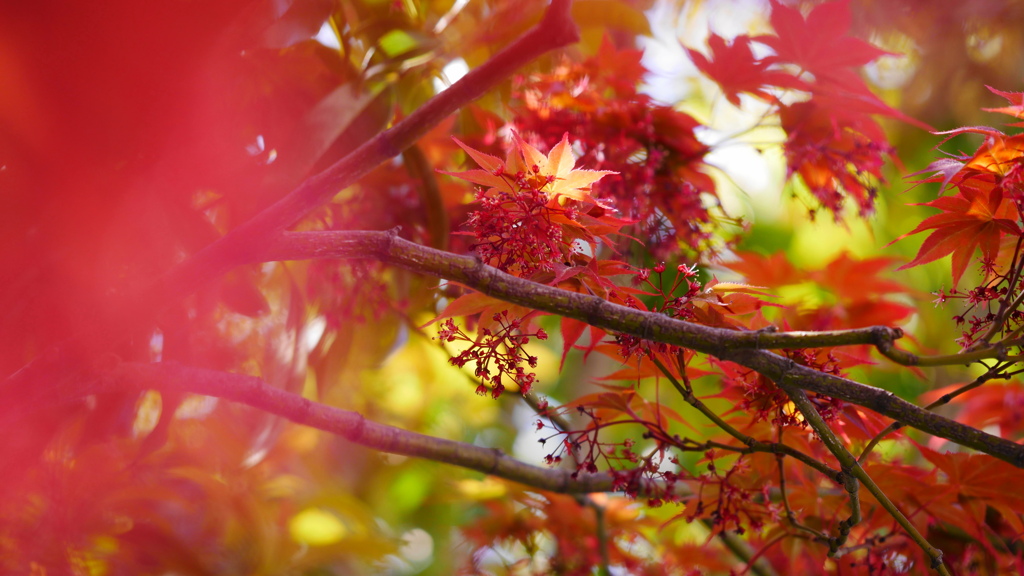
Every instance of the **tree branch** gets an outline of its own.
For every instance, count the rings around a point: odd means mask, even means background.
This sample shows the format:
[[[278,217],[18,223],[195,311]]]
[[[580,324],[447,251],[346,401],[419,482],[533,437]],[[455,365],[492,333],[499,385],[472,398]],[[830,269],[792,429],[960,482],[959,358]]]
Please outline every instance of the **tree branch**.
[[[973,381],[964,385],[952,392],[945,394],[940,398],[924,407],[925,410],[931,410],[948,403],[958,396],[976,388],[991,380],[999,378],[1005,378],[1004,371],[1007,365],[1001,364],[992,367]],[[870,440],[863,450],[858,458],[858,462],[865,462],[867,457],[877,445],[881,441],[891,433],[903,427],[903,423],[894,421]]]
[[[775,383],[785,390],[800,412],[832,454],[839,460],[843,473],[843,483],[851,498],[852,515],[849,519],[840,523],[840,536],[829,539],[830,556],[834,556],[839,548],[844,545],[850,530],[861,518],[857,481],[863,484],[879,503],[896,521],[925,553],[931,560],[931,568],[935,570],[942,576],[950,576],[950,572],[942,560],[943,552],[930,544],[920,532],[902,513],[860,465],[858,461],[843,445],[828,426],[804,391],[790,386],[784,375]]]
[[[411,270],[465,283],[475,281],[486,284],[492,280],[492,272],[518,280],[491,267],[483,266],[472,256],[464,256],[429,248],[404,240],[392,231],[320,231],[285,233],[266,254],[255,255],[245,263],[255,263],[273,260],[293,260],[374,257]],[[855,329],[814,332],[799,331],[777,332],[765,330],[742,332],[711,328],[679,321],[690,328],[684,330],[705,339],[712,338],[719,345],[733,349],[815,348],[862,344],[878,346],[891,343],[903,335],[902,330],[880,326]],[[677,326],[667,330],[681,332]],[[531,305],[527,302],[508,301],[520,304]],[[564,296],[573,293],[559,290]],[[654,315],[658,318],[670,319],[662,315]],[[666,329],[664,324],[657,329]]]
[[[399,238],[396,231],[325,231],[283,234],[262,260],[301,260],[321,258],[373,258],[414,271],[458,282],[498,299],[586,322],[597,327],[687,348],[750,368],[776,381],[785,375],[787,384],[863,406],[912,427],[996,457],[1019,467],[1024,467],[1024,446],[929,412],[884,390],[797,365],[788,359],[762,349],[764,336],[774,336],[773,345],[785,342],[785,333],[741,332],[689,323],[658,314],[621,306],[596,297],[568,291],[522,279],[485,265],[474,257],[458,255],[428,248]],[[875,327],[852,333],[850,344],[864,344],[866,334],[894,336],[894,329]],[[792,341],[785,347],[798,347]]]
[[[425,435],[370,421],[358,413],[314,402],[296,394],[273,387],[256,377],[185,366],[174,363],[136,363],[124,362],[103,373],[90,384],[88,379],[79,379],[77,389],[67,388],[61,401],[70,401],[93,394],[127,390],[152,390],[194,393],[220,398],[247,405],[294,422],[340,436],[352,442],[378,451],[438,461],[477,471],[548,491],[570,494],[617,491],[615,476],[606,472],[590,474],[580,472],[574,479],[570,470],[533,466],[510,457],[498,450]],[[665,484],[649,481],[636,487],[639,494],[665,494]],[[685,488],[681,483],[676,483],[676,491]]]

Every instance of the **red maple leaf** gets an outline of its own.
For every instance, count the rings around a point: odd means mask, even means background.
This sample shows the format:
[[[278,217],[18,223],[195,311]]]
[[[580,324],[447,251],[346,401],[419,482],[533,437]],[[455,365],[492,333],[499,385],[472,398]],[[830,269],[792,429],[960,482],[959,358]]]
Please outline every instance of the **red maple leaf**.
[[[898,259],[887,257],[877,257],[862,259],[853,258],[848,252],[842,252],[823,268],[812,272],[808,276],[821,286],[827,288],[843,301],[852,302],[866,299],[910,292],[908,287],[899,282],[885,278],[884,273]]]
[[[1007,99],[1012,106],[996,108],[982,108],[983,111],[1007,114],[1019,119],[1024,119],[1024,92],[1005,92],[986,85],[987,88],[992,92]],[[1010,124],[1011,126],[1020,127],[1024,127],[1024,122]]]
[[[914,175],[928,175],[914,182],[941,182],[940,193],[951,187],[978,186],[987,186],[994,185],[1016,202],[1021,202],[1024,191],[1024,133],[1009,136],[993,128],[981,126],[970,126],[935,133],[946,137],[943,142],[962,134],[979,134],[985,137],[983,142],[973,154],[958,154],[948,158],[939,159]]]
[[[737,260],[726,265],[727,268],[742,275],[747,283],[774,288],[800,283],[806,280],[806,273],[797,270],[789,260],[784,252],[780,251],[768,256],[752,252],[735,252]]]
[[[930,262],[952,253],[952,269],[954,286],[958,283],[976,249],[981,248],[983,260],[995,261],[1004,234],[1021,235],[1016,221],[1018,214],[1013,202],[1004,196],[1002,188],[976,179],[962,184],[957,195],[941,197],[922,205],[938,208],[944,212],[926,219],[913,230],[897,239],[928,230],[935,230],[924,242],[915,258],[898,269],[904,269]]]
[[[863,40],[848,35],[851,23],[849,0],[840,0],[821,4],[813,9],[806,18],[796,9],[782,5],[776,0],[772,0],[771,23],[777,35],[759,36],[753,39],[772,48],[778,60],[796,64],[814,75],[819,83],[828,82],[844,86],[856,91],[863,83],[851,68],[866,64],[888,53]]]
[[[756,59],[750,47],[751,37],[744,35],[738,36],[728,45],[722,37],[712,33],[708,41],[710,57],[688,48],[686,50],[696,67],[720,86],[728,101],[736,106],[740,105],[739,93],[746,92],[767,100],[775,99],[763,89],[767,86],[773,86],[803,90],[809,90],[808,84],[787,72],[769,68],[771,61],[767,59]]]
[[[948,453],[941,454],[924,446],[919,446],[921,454],[946,476],[945,481],[934,487],[938,493],[946,492],[947,498],[938,499],[929,506],[929,511],[937,516],[953,520],[979,540],[986,538],[988,530],[987,509],[991,508],[999,512],[1015,534],[1024,533],[1024,523],[1020,520],[1019,512],[1024,504],[1019,488],[1024,478],[1024,471],[986,454]]]
[[[799,173],[806,185],[823,206],[838,216],[847,195],[855,200],[862,216],[873,212],[877,192],[868,175],[881,179],[881,169],[891,150],[879,125],[865,114],[847,113],[844,109],[822,106],[819,97],[811,100],[783,107],[780,113],[781,122],[788,135],[784,148],[790,174]]]
[[[583,66],[592,78],[599,78],[613,88],[619,97],[628,98],[635,95],[637,86],[641,81],[646,71],[642,63],[643,51],[631,49],[618,49],[607,35],[603,37],[601,45],[595,55],[584,62]]]

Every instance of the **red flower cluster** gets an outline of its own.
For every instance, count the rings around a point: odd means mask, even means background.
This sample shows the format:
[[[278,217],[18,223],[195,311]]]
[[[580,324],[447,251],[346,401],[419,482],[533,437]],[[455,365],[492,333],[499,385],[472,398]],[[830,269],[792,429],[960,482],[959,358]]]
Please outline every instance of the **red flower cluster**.
[[[650,269],[639,269],[633,278],[633,284],[652,291],[643,293],[656,296],[661,303],[650,308],[650,312],[660,312],[670,317],[687,321],[699,321],[694,305],[701,293],[702,285],[697,279],[697,265],[689,266],[681,264],[676,267],[676,277],[669,286],[662,280],[666,268],[663,262]],[[674,356],[680,351],[678,347],[650,341],[629,334],[617,333],[615,339],[621,357],[627,361],[635,357],[648,356],[655,353],[668,357]],[[636,308],[641,304],[632,296],[625,299],[625,305]],[[657,275],[657,283],[651,280],[652,272]]]
[[[523,174],[510,175],[501,173],[501,177],[508,179],[513,190],[477,190],[476,197],[481,209],[472,212],[466,223],[476,240],[472,247],[483,262],[519,276],[529,277],[539,269],[546,269],[553,263],[569,260],[574,247],[571,243],[563,242],[562,228],[554,223],[555,215],[572,220],[574,214],[550,203],[548,195],[530,184]]]
[[[475,375],[481,382],[476,391],[482,396],[489,392],[496,400],[505,390],[504,377],[516,383],[523,394],[529,393],[536,381],[535,373],[526,371],[522,365],[524,361],[530,368],[536,368],[538,358],[528,354],[523,347],[530,341],[530,337],[535,337],[539,340],[546,340],[548,335],[542,328],[531,334],[520,333],[521,320],[510,316],[507,310],[493,315],[492,319],[500,328],[495,331],[481,326],[479,330],[479,337],[474,340],[467,335],[449,318],[441,324],[438,336],[444,342],[464,341],[473,343],[470,347],[448,361],[452,364],[461,368],[471,361],[475,363]]]
[[[735,399],[737,407],[751,414],[755,421],[770,421],[773,425],[805,428],[809,426],[794,408],[788,395],[770,379],[753,371],[725,363],[720,363],[725,377],[723,381],[727,388],[723,395]],[[792,350],[786,349],[781,352],[796,363],[824,373],[841,376],[840,361],[829,351],[808,350],[800,349]],[[841,400],[818,394],[809,394],[810,399],[825,421],[831,421],[840,415],[845,404]]]
[[[857,204],[859,215],[865,217],[873,213],[878,190],[872,182],[882,180],[881,168],[894,150],[887,142],[882,128],[865,114],[846,114],[834,108],[826,108],[815,99],[782,108],[780,114],[782,127],[788,134],[784,149],[790,175],[799,174],[810,191],[825,209],[839,217],[846,196],[852,197]]]
[[[782,505],[773,502],[768,493],[770,484],[763,479],[743,485],[750,470],[750,464],[742,457],[724,472],[720,472],[716,463],[717,453],[713,450],[707,450],[704,455],[708,471],[697,478],[698,489],[696,497],[690,500],[683,515],[689,523],[701,517],[710,519],[714,531],[719,533],[729,531],[742,535],[748,528],[756,532],[763,528],[765,515],[778,516],[782,513]]]
[[[462,233],[477,238],[473,248],[484,262],[521,277],[532,277],[536,271],[549,270],[556,263],[570,264],[589,245],[591,254],[595,252],[597,239],[616,231],[626,222],[611,216],[608,209],[590,196],[590,185],[612,172],[575,169],[576,160],[566,135],[545,155],[513,133],[512,146],[505,162],[459,143],[468,155],[482,168],[449,174],[482,186],[475,196],[481,207],[470,215],[465,225],[472,231]]]

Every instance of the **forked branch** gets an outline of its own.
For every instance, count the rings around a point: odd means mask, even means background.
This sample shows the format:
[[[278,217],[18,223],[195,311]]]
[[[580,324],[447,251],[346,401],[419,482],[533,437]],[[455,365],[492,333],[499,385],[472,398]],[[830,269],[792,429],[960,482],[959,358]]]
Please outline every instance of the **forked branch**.
[[[789,385],[859,405],[920,430],[991,455],[1018,467],[1024,467],[1024,446],[927,411],[884,390],[794,364],[791,360],[763,349],[755,349],[749,344],[766,335],[759,332],[742,332],[699,325],[615,304],[596,297],[563,290],[510,275],[485,265],[477,259],[428,248],[402,239],[395,232],[365,231],[326,231],[283,234],[263,260],[302,260],[322,258],[373,258],[420,273],[459,282],[477,291],[508,302],[583,321],[600,328],[690,349],[750,368],[775,381],[784,377]],[[852,333],[850,344],[863,344],[864,331]],[[784,342],[784,333],[777,333],[775,342]],[[880,332],[889,328],[876,328]]]

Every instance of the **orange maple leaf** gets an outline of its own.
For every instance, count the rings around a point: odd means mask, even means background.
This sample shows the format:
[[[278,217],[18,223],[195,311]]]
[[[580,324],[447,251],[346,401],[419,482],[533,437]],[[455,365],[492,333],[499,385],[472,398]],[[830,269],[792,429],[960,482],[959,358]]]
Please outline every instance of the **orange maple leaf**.
[[[513,144],[505,161],[470,148],[457,139],[454,140],[483,168],[459,172],[442,172],[486,187],[515,193],[516,189],[515,180],[509,177],[520,173],[536,180],[537,188],[552,197],[560,196],[594,204],[599,203],[590,196],[591,185],[605,176],[617,172],[575,169],[576,159],[567,135],[545,155],[520,137],[516,132],[512,132]]]
[[[1016,223],[1017,211],[1011,199],[1004,197],[1002,189],[987,182],[973,180],[962,184],[957,195],[942,197],[922,205],[938,208],[944,212],[926,219],[910,232],[899,237],[897,241],[914,234],[928,230],[935,230],[924,242],[915,258],[899,268],[901,270],[927,263],[952,253],[952,270],[954,287],[959,282],[976,250],[980,248],[984,261],[995,261],[1003,234],[1020,235],[1021,231]]]
[[[956,499],[952,503],[964,512],[958,515],[952,510],[950,516],[970,519],[975,526],[965,525],[961,527],[973,532],[979,540],[986,536],[985,531],[987,508],[995,509],[1017,534],[1024,532],[1024,522],[1020,520],[1019,512],[1024,504],[1019,488],[1024,480],[1024,470],[985,454],[949,453],[942,454],[924,446],[918,445],[921,454],[946,476],[945,483]],[[929,507],[931,513],[942,512],[934,505]]]

